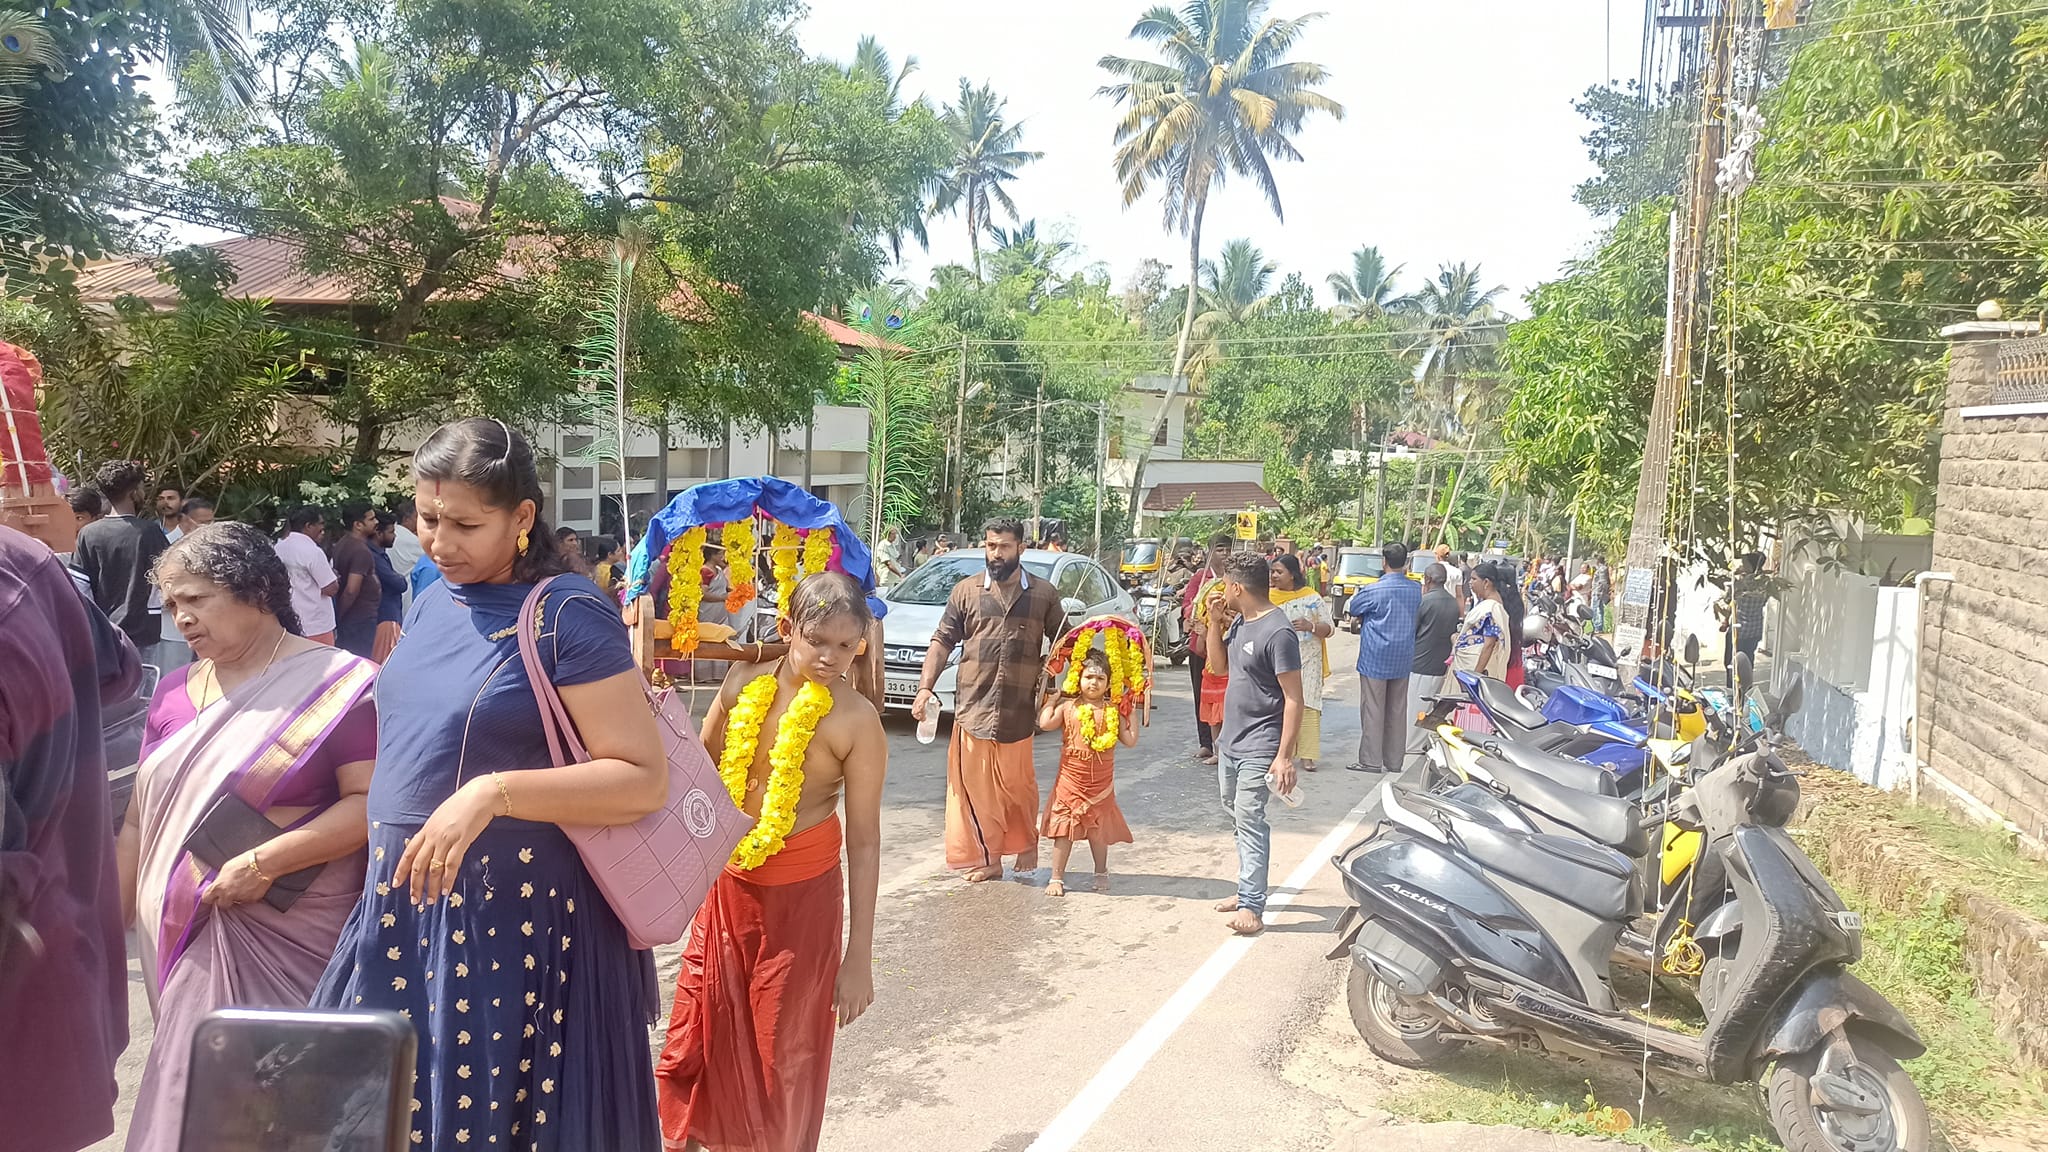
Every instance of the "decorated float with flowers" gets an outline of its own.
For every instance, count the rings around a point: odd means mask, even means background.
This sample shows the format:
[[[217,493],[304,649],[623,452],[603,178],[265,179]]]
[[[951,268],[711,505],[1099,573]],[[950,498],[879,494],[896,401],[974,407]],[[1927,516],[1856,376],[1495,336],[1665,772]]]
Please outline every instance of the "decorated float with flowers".
[[[796,586],[804,577],[828,570],[847,574],[869,593],[869,603],[879,618],[886,608],[873,594],[876,584],[871,555],[835,505],[777,477],[756,476],[704,483],[684,490],[656,515],[632,551],[627,570],[627,613],[643,670],[657,678],[681,678],[691,659],[754,660],[778,654],[771,623],[765,620],[752,639],[742,640],[731,625],[703,620],[703,602],[714,573],[707,556],[713,547],[724,551],[727,584],[722,606],[735,618],[758,600],[763,578],[773,581],[776,615],[785,611]]]
[[[1099,733],[1085,730],[1092,725],[1092,717],[1083,713],[1084,735],[1099,752],[1114,747],[1121,723],[1149,724],[1153,655],[1149,639],[1141,626],[1120,616],[1105,614],[1087,618],[1071,628],[1053,648],[1045,666],[1048,675],[1069,695],[1079,694],[1082,661],[1089,650],[1101,646],[1111,669],[1108,702]]]

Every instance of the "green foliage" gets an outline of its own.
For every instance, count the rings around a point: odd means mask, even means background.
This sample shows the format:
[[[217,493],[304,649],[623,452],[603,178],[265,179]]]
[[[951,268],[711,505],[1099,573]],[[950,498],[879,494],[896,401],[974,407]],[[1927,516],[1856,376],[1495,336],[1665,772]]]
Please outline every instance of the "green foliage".
[[[1529,297],[1530,318],[1511,325],[1501,358],[1516,384],[1499,426],[1506,452],[1495,471],[1495,480],[1526,490],[1559,494],[1579,520],[1581,537],[1615,547],[1628,535],[1644,428],[1662,349],[1669,202],[1638,204],[1621,218],[1592,257],[1571,264],[1564,279],[1539,286]]]
[[[1972,317],[1978,300],[2001,298],[2010,314],[2048,302],[2048,187],[2038,182],[2039,142],[2048,132],[2048,21],[2007,4],[1930,0],[1901,26],[1896,5],[1874,0],[1838,0],[1811,13],[1826,35],[1799,33],[1761,100],[1766,130],[1756,157],[1757,179],[1707,242],[1719,263],[1691,388],[1682,405],[1676,466],[1695,481],[1681,488],[1672,519],[1697,554],[1712,557],[1728,547],[1727,457],[1735,451],[1735,538],[1753,539],[1756,525],[1844,512],[1881,530],[1930,513],[1945,376],[1943,325]],[[1597,123],[1589,143],[1606,150],[1602,176],[1581,191],[1589,207],[1624,211],[1594,256],[1532,294],[1533,318],[1516,326],[1506,355],[1517,391],[1503,427],[1509,451],[1500,473],[1573,505],[1587,534],[1612,543],[1623,534],[1661,351],[1664,262],[1663,201],[1625,202],[1665,187],[1678,102],[1634,109],[1620,93],[1593,94],[1581,106]]]
[[[20,338],[36,347],[45,369],[42,412],[53,461],[76,474],[87,472],[104,459],[129,458],[147,461],[153,475],[188,489],[217,490],[251,476],[300,463],[306,454],[277,449],[280,410],[298,370],[283,332],[273,326],[263,303],[210,296],[187,297],[177,308],[160,313],[131,298],[118,303],[112,318],[76,310],[16,310],[8,319],[29,329],[9,329],[8,339]]]
[[[1282,504],[1288,520],[1322,531],[1334,529],[1334,513],[1356,499],[1370,479],[1358,466],[1340,468],[1332,463],[1334,450],[1357,448],[1361,415],[1397,395],[1407,374],[1398,360],[1371,340],[1331,343],[1332,319],[1314,306],[1312,294],[1297,274],[1290,277],[1257,315],[1223,329],[1219,336],[1220,361],[1210,374],[1199,427],[1191,436],[1199,454],[1264,460],[1266,486]]]
[[[1583,141],[1601,171],[1578,186],[1573,197],[1595,215],[1620,215],[1647,201],[1677,196],[1681,186],[1690,149],[1691,102],[1665,94],[1645,95],[1632,80],[1627,86],[1596,86],[1588,89],[1573,105],[1592,124]]]
[[[900,289],[880,287],[853,301],[849,321],[870,340],[844,373],[850,400],[866,408],[869,416],[866,539],[879,541],[886,525],[916,523],[933,496],[929,483],[940,442],[932,417],[936,387],[933,359],[919,354],[927,345],[930,330]]]

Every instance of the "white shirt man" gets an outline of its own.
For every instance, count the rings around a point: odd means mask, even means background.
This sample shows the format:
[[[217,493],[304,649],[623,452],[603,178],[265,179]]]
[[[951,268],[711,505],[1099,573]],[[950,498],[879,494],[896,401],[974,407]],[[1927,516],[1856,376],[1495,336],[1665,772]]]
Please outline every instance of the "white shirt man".
[[[277,553],[289,573],[293,608],[299,617],[303,634],[324,643],[332,643],[335,626],[335,612],[332,598],[338,588],[338,579],[325,553],[307,532],[294,529],[275,545]],[[321,528],[321,522],[315,521],[307,526],[316,532]]]
[[[400,504],[395,511],[396,520],[393,543],[387,551],[389,559],[395,571],[402,575],[409,575],[424,555],[423,545],[412,528],[414,505],[410,500]],[[403,610],[409,612],[412,596],[408,586],[403,603]]]

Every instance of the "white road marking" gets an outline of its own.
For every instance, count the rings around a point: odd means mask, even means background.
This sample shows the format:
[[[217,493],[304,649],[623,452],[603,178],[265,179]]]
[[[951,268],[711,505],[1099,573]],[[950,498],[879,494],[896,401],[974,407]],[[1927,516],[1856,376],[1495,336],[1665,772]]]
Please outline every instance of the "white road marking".
[[[1070,1152],[1158,1052],[1246,954],[1259,937],[1234,936],[1224,941],[1110,1059],[1026,1149],[1026,1152]],[[1311,850],[1268,899],[1268,912],[1291,905],[1339,847],[1353,834],[1378,794],[1375,788]]]

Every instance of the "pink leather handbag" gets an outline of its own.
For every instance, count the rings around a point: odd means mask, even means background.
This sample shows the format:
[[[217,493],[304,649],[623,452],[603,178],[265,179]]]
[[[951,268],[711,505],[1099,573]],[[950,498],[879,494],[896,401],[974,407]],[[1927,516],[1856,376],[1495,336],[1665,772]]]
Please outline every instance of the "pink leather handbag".
[[[662,736],[668,779],[665,807],[631,824],[589,827],[564,825],[590,873],[625,928],[633,948],[649,948],[680,940],[736,846],[755,823],[731,799],[714,763],[697,736],[686,706],[669,690],[653,691],[642,685]],[[538,582],[523,604],[519,625],[519,647],[538,705],[554,765],[584,762],[589,756],[538,655],[537,636],[542,598],[555,577]]]

